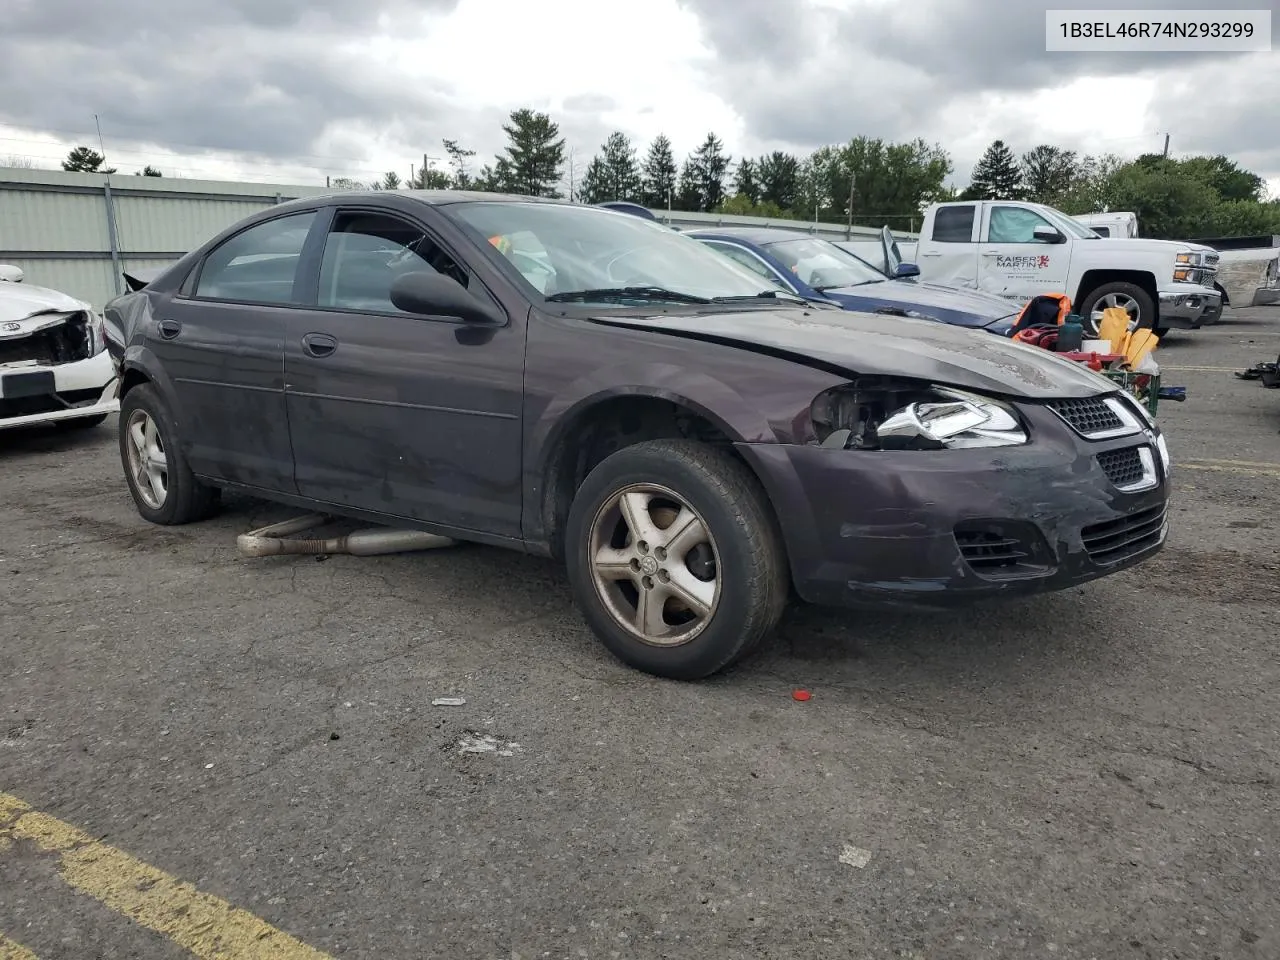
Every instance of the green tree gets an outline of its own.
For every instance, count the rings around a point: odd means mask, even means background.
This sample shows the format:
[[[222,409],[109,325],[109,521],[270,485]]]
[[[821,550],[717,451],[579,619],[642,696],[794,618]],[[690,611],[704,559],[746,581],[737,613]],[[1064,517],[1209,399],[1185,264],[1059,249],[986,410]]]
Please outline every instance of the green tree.
[[[461,147],[457,140],[443,139],[442,143],[445,151],[449,158],[449,163],[452,170],[452,176],[449,186],[453,189],[464,190],[472,188],[472,179],[469,172],[469,160],[477,154],[475,150]]]
[[[1266,185],[1263,178],[1239,167],[1236,163],[1221,155],[1184,158],[1177,162],[1177,169],[1185,175],[1191,176],[1210,185],[1223,201],[1262,201]]]
[[[995,140],[987,149],[975,167],[971,179],[971,188],[977,195],[974,199],[995,200],[1015,200],[1021,198],[1023,187],[1022,174],[1014,154],[1002,140]]]
[[[1053,145],[1041,144],[1022,154],[1021,163],[1025,198],[1037,202],[1054,205],[1071,190],[1078,176],[1078,162],[1076,153]]]
[[[735,175],[735,197],[743,197],[753,206],[760,200],[760,185],[758,180],[756,162],[748,158],[744,158],[739,162]]]
[[[556,186],[560,181],[564,161],[565,141],[560,135],[558,125],[552,121],[549,115],[525,108],[511,112],[508,124],[502,125],[509,141],[504,155],[498,158],[494,168],[494,175],[509,182],[508,191],[531,196],[554,198],[559,196]],[[499,176],[499,165],[504,163],[506,167]]]
[[[706,138],[693,154],[688,165],[693,181],[697,204],[696,209],[703,211],[713,210],[722,202],[726,194],[725,181],[732,158],[724,152],[722,141],[712,132]]]
[[[143,170],[134,172],[138,176],[155,177],[161,177],[164,175],[158,170],[150,165],[146,165]]]
[[[116,168],[101,168],[106,159],[103,155],[85,146],[78,146],[70,150],[66,159],[62,163],[63,170],[70,172],[85,172],[109,174],[117,172]]]
[[[759,158],[756,162],[756,176],[760,189],[759,200],[764,203],[769,203],[784,211],[791,210],[797,206],[799,195],[801,162],[796,156],[787,153],[776,151]]]
[[[745,195],[739,192],[721,203],[716,212],[732,215],[754,216],[765,218],[782,219],[786,217],[788,213],[770,201],[754,203]]]
[[[652,208],[665,208],[669,203],[674,201],[679,171],[675,160],[670,140],[664,134],[659,134],[651,142],[641,168],[642,184],[642,204]]]
[[[636,152],[628,138],[620,131],[612,132],[602,146],[602,153],[591,160],[585,171],[578,197],[583,203],[597,203],[609,200],[626,200],[643,203],[643,179]]]
[[[427,190],[438,190],[449,189],[452,184],[452,178],[449,172],[427,166],[416,170],[406,185],[408,189]]]
[[[700,179],[692,158],[686,158],[681,167],[678,184],[676,188],[675,207],[680,210],[687,211],[696,211],[701,209]]]

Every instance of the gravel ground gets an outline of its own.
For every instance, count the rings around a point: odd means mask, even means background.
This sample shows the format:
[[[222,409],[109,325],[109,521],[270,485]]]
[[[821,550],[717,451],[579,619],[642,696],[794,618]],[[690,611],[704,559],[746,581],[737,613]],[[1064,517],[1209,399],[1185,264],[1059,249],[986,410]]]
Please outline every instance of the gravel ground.
[[[1168,382],[1186,384],[1190,400],[1160,408],[1178,470],[1172,539],[1160,557],[1122,576],[1045,598],[936,617],[795,611],[765,653],[734,672],[697,686],[659,681],[617,665],[581,627],[559,570],[546,562],[479,546],[409,556],[237,559],[235,535],[289,512],[239,499],[212,522],[173,530],[147,526],[135,513],[119,472],[114,421],[86,435],[0,434],[0,789],[339,958],[744,957],[1274,958],[1280,955],[1280,823],[1277,819],[1280,571],[1280,394],[1230,373],[1280,353],[1280,310],[1250,310],[1196,333],[1175,334],[1159,349]],[[175,943],[62,882],[56,859],[0,836],[0,931],[41,959],[187,956]],[[465,697],[463,706],[432,706],[435,697]]]

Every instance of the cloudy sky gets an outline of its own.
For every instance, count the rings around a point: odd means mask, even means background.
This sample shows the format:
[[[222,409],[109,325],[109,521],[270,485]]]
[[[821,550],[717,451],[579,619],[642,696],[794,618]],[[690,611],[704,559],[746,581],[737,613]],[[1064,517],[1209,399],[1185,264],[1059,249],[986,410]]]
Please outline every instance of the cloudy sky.
[[[1104,3],[1014,0],[362,0],[7,0],[0,56],[0,166],[12,155],[54,167],[73,143],[98,144],[93,115],[98,114],[109,162],[128,173],[150,162],[170,176],[314,183],[328,175],[370,179],[391,168],[405,176],[425,153],[442,164],[441,138],[457,139],[487,161],[504,145],[501,122],[521,105],[547,111],[559,122],[579,170],[609,132],[620,128],[641,144],[664,131],[682,155],[714,130],[735,157],[778,148],[802,152],[860,134],[941,142],[955,160],[954,182],[966,185],[971,166],[991,139],[1002,137],[1019,152],[1039,142],[1130,156],[1160,149],[1168,132],[1173,154],[1222,152],[1262,175],[1280,195],[1280,124],[1274,98],[1280,87],[1280,54],[1050,54],[1045,51],[1045,7],[1096,8]],[[1216,6],[1278,10],[1280,0],[1129,1],[1126,7],[1199,9]]]

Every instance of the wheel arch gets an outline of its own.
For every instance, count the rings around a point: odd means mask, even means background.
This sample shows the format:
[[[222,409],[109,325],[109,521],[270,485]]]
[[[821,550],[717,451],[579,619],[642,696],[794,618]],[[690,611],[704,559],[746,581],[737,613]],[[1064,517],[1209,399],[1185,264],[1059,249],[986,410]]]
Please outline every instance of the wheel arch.
[[[1087,298],[1095,291],[1106,284],[1118,282],[1129,283],[1139,287],[1150,296],[1158,318],[1159,302],[1158,289],[1154,275],[1146,271],[1103,269],[1087,270],[1082,277],[1073,301],[1074,306],[1079,309]]]

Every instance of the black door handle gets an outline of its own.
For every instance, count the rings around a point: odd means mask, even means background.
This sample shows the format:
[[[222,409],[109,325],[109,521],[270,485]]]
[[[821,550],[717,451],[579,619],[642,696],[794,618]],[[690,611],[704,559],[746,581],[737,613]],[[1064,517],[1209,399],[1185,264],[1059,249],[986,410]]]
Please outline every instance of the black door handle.
[[[332,355],[337,350],[338,342],[333,336],[321,333],[308,333],[302,337],[302,343],[305,352],[312,357],[321,358]]]
[[[159,335],[163,339],[170,340],[175,338],[179,335],[181,328],[181,324],[177,321],[170,319],[163,319],[158,322]]]

